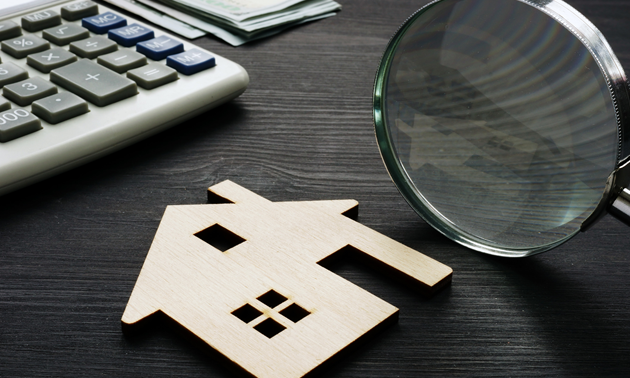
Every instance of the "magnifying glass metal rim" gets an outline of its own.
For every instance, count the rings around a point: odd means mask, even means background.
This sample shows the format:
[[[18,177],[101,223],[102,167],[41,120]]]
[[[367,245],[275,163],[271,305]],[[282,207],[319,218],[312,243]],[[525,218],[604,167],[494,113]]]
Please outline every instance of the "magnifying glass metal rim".
[[[392,180],[411,207],[428,223],[443,234],[458,243],[474,250],[489,254],[510,257],[523,257],[547,251],[556,247],[577,234],[579,230],[555,242],[543,245],[524,248],[508,248],[463,231],[433,207],[411,182],[410,178],[397,156],[387,129],[384,91],[390,67],[399,43],[411,25],[427,10],[438,3],[451,0],[434,0],[418,10],[405,21],[390,40],[381,60],[376,76],[373,94],[373,117],[377,141],[382,158]],[[618,196],[630,183],[630,115],[630,100],[626,75],[619,61],[601,32],[584,16],[562,0],[513,0],[529,5],[543,12],[561,24],[577,38],[588,50],[597,63],[606,80],[616,113],[618,130],[617,167],[611,174],[599,205],[582,225],[581,230],[585,230],[602,217],[615,202]],[[615,206],[613,214],[618,216],[618,210]],[[621,214],[627,216],[630,220],[630,214]]]

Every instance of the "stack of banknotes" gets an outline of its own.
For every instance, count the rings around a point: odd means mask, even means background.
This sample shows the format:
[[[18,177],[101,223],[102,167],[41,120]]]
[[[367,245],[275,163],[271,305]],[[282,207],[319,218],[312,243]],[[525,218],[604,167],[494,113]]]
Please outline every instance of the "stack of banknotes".
[[[332,0],[104,0],[185,37],[193,39],[210,33],[234,46],[238,46],[250,41],[266,37],[280,32],[285,29],[299,24],[332,16],[342,8],[340,4]]]

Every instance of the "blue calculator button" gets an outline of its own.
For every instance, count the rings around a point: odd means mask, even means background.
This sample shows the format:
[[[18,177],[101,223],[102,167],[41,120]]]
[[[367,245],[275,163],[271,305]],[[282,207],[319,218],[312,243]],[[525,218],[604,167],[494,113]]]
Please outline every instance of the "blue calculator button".
[[[108,35],[109,39],[113,40],[119,44],[125,47],[130,47],[135,45],[139,42],[154,38],[154,32],[147,28],[135,23],[121,28],[113,29],[108,31]]]
[[[126,19],[114,13],[110,12],[106,12],[95,16],[87,17],[82,19],[82,26],[93,32],[97,34],[104,34],[111,29],[119,28],[127,25]]]
[[[167,56],[179,53],[184,51],[183,43],[166,36],[162,36],[156,38],[141,42],[136,45],[136,51],[143,54],[153,60],[161,60],[166,58]]]
[[[174,55],[168,56],[166,63],[170,67],[174,68],[181,73],[187,75],[191,75],[201,71],[215,66],[216,64],[214,56],[198,49],[191,49],[191,50]]]

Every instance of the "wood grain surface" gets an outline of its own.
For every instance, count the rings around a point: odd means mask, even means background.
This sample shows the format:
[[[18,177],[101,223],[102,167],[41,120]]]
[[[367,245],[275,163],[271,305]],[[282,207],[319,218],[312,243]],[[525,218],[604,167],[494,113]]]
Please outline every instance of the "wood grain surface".
[[[513,260],[491,257],[465,249],[435,232],[410,209],[391,182],[378,153],[372,125],[371,94],[377,63],[388,41],[401,23],[427,0],[342,0],[343,10],[335,17],[294,28],[274,37],[235,48],[207,36],[194,42],[243,65],[252,78],[249,88],[239,99],[154,137],[88,165],[0,198],[0,377],[233,377],[233,373],[175,328],[158,321],[135,336],[123,336],[120,320],[166,205],[206,203],[206,188],[228,178],[272,201],[356,199],[361,204],[360,222],[455,269],[452,285],[428,300],[359,264],[339,263],[334,271],[400,309],[399,322],[350,355],[329,366],[325,377],[561,376],[566,377],[627,376],[630,369],[630,246],[627,226],[608,216],[592,229],[551,252],[525,259]],[[627,0],[569,1],[604,33],[626,70],[630,70],[630,4]]]
[[[431,294],[450,283],[452,269],[357,222],[344,214],[358,210],[358,203],[353,200],[272,202],[226,179],[208,189],[211,193],[232,203],[168,206],[122,317],[124,333],[160,311],[251,375],[260,378],[297,378],[312,374],[330,359],[340,355],[366,336],[398,320],[398,309],[327,269],[322,262],[340,258],[340,254],[356,253],[412,282],[411,286]]]

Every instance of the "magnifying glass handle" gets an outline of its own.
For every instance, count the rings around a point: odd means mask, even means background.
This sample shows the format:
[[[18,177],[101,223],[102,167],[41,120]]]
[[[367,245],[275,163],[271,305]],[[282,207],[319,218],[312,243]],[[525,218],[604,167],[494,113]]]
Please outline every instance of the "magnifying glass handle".
[[[586,231],[607,213],[612,215],[621,221],[630,226],[630,156],[620,163],[620,167],[609,176],[605,192],[601,201],[597,208],[589,218],[584,221],[581,228],[582,231]]]
[[[609,213],[630,226],[630,189],[624,188],[612,204],[609,209]]]
[[[607,209],[608,213],[630,226],[630,157],[627,157],[620,165],[620,167],[613,173],[609,179],[609,183],[610,193],[616,194],[616,198],[614,197],[611,198],[612,202]]]

